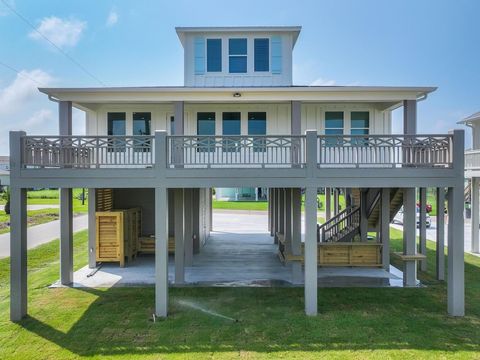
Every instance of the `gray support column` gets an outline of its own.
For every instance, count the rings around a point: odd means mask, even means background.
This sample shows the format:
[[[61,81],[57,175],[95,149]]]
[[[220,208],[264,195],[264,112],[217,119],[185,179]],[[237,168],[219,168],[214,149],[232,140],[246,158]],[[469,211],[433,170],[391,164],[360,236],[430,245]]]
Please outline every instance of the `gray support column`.
[[[11,186],[10,201],[11,210],[10,221],[11,232],[10,235],[10,319],[13,321],[20,321],[27,313],[27,216],[26,193],[26,189]]]
[[[427,241],[426,234],[427,236],[426,223],[426,202],[427,204],[426,188],[420,188],[419,191],[420,214],[419,219],[420,222],[419,227],[419,253],[420,253],[426,256],[427,254]],[[425,259],[420,261],[420,267],[421,271],[427,271],[427,260]]]
[[[88,248],[89,268],[96,268],[96,207],[96,188],[89,188],[88,191]]]
[[[179,188],[174,191],[175,213],[175,283],[180,284],[184,283],[185,277],[185,259],[184,236],[184,188]]]
[[[415,100],[405,100],[404,103],[404,134],[416,134],[417,132],[417,101]]]
[[[325,220],[327,221],[331,219],[331,188],[327,187],[326,189],[325,187]]]
[[[73,281],[73,218],[72,195],[72,188],[61,188],[60,191],[60,280],[62,285],[70,285]]]
[[[472,177],[471,182],[471,251],[474,253],[480,253],[479,230],[479,220],[480,216],[479,205],[479,183],[478,178]]]
[[[271,200],[271,190],[269,187],[268,192],[267,202],[268,208],[268,231],[270,232],[270,236],[272,233],[272,229],[271,224],[272,226],[271,209],[272,205]]]
[[[185,266],[192,266],[193,262],[193,198],[193,192],[191,188],[187,188],[189,189],[184,189],[184,235],[185,257]]]
[[[278,223],[278,201],[277,194],[278,196],[277,190],[279,189],[273,188],[272,191],[272,200],[271,198],[272,204],[272,230],[271,234],[274,238],[274,243],[276,243],[276,235]]]
[[[448,302],[448,313],[453,316],[463,316],[464,314],[464,235],[464,226],[463,211],[464,197],[463,186],[458,186],[448,189],[448,213],[449,217],[448,228],[448,278],[447,282]]]
[[[334,216],[338,215],[339,211],[339,190],[338,188],[334,188]]]
[[[345,188],[344,191],[344,196],[346,207],[348,207],[352,206],[351,195],[351,188]]]
[[[304,289],[305,293],[305,313],[310,316],[316,315],[318,310],[317,305],[317,224],[317,189],[314,187],[307,187],[305,193],[305,249],[304,253],[305,273]]]
[[[178,101],[174,102],[174,129],[175,135],[183,135],[184,133],[184,102],[182,101]]]
[[[437,189],[436,201],[437,215],[436,240],[436,275],[438,280],[445,280],[445,216],[444,212],[445,204],[445,188],[441,187]]]
[[[22,153],[21,137],[27,134],[22,131],[12,131],[10,134],[9,144],[10,148],[10,206],[11,210],[10,217],[10,226],[11,230],[10,235],[10,317],[11,321],[18,321],[27,315],[27,212],[26,189],[17,187],[16,185],[22,165],[21,163]]]
[[[166,317],[168,313],[168,219],[168,197],[167,189],[164,187],[155,188],[155,312],[158,317]]]
[[[464,316],[465,310],[465,291],[464,258],[464,160],[464,130],[454,130],[453,132],[453,157],[452,161],[456,176],[455,186],[448,189],[448,213],[449,217],[448,232],[448,262],[447,287],[448,313],[453,316]]]
[[[285,243],[289,248],[285,249],[286,251],[291,253],[292,230],[292,189],[287,187],[284,191],[285,194],[284,199],[284,229]]]
[[[291,135],[301,135],[301,102],[299,101],[292,101],[291,104]]]
[[[368,240],[368,226],[367,205],[367,192],[365,189],[361,189],[360,192],[360,235],[361,241],[365,241],[364,242]]]
[[[278,201],[279,205],[278,224],[278,232],[284,234],[285,234],[285,226],[284,222],[285,218],[285,200],[284,202],[285,196],[285,191],[284,187],[279,189]]]
[[[301,200],[301,188],[293,188],[291,192],[292,229],[292,246],[291,251],[293,256],[301,256]],[[300,261],[293,261],[292,266],[292,282],[295,284],[300,284],[302,281],[302,265]]]
[[[381,226],[380,230],[382,246],[382,263],[385,270],[389,271],[390,265],[390,188],[383,188],[381,195]]]
[[[403,242],[403,255],[417,255],[416,246],[416,203],[415,188],[405,188],[403,191],[404,211]],[[416,286],[417,280],[417,260],[409,260],[404,262],[404,271],[403,278],[404,286]]]
[[[202,209],[200,209],[201,204],[200,199],[200,188],[192,188],[192,223],[193,245],[193,254],[198,254],[200,250],[200,240],[202,228],[201,230],[202,225],[200,219],[201,217],[201,213]]]
[[[207,192],[208,196],[208,203],[209,217],[208,221],[209,227],[209,231],[213,231],[213,188],[209,188]]]
[[[72,102],[68,101],[61,101],[57,104],[59,104],[59,134],[62,135],[71,135],[72,133]]]

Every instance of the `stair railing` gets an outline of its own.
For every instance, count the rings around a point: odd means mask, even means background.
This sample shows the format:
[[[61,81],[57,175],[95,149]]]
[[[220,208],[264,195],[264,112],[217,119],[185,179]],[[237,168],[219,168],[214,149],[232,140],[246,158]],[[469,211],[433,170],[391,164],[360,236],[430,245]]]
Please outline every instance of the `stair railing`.
[[[360,226],[360,207],[356,206],[352,206],[354,207],[349,207],[339,213],[323,224],[319,225],[317,229],[317,238],[318,242],[329,242],[343,231],[350,228],[350,231],[342,235],[346,235]]]

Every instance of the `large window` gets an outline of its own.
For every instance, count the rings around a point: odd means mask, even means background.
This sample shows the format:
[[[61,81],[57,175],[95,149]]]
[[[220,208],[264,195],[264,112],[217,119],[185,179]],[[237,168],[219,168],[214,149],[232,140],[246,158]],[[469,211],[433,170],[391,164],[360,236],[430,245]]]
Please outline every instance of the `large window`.
[[[241,38],[243,39],[229,39],[229,73],[247,73],[247,39]]]
[[[149,112],[133,112],[133,135],[150,135],[151,133],[151,113]]]
[[[248,112],[248,135],[253,135],[253,141],[254,151],[258,152],[261,151],[266,151],[266,146],[264,137],[255,137],[255,135],[260,135],[258,136],[266,135],[266,112]]]
[[[258,39],[254,39],[254,71],[259,72],[263,71],[268,72],[269,70],[269,38],[260,38]]]
[[[344,131],[344,112],[325,112],[325,135],[343,135]],[[331,138],[327,138],[325,142],[325,146],[334,146],[337,144],[337,140],[333,137]]]
[[[241,135],[241,112],[224,112],[222,115],[223,119],[222,120],[223,135],[227,136],[232,135]],[[224,151],[239,151],[238,140],[239,139],[233,138],[223,140],[223,147]]]
[[[126,133],[126,113],[124,112],[110,112],[107,114],[108,128],[108,135],[125,135]]]
[[[356,112],[351,112],[351,134],[354,135],[368,135],[369,133],[369,112],[367,111],[354,111]]]
[[[325,112],[325,134],[328,135],[343,135],[344,129],[344,113],[342,112]]]
[[[222,72],[222,39],[207,39],[207,72]]]
[[[107,129],[108,135],[115,136],[122,136],[126,135],[126,112],[109,112],[107,115]],[[114,137],[108,139],[108,152],[122,151],[126,150],[125,149],[125,141],[121,138],[119,139]]]
[[[351,135],[369,135],[369,111],[356,111],[351,113]],[[352,144],[367,146],[368,144],[368,137],[363,137],[359,138],[352,138]]]
[[[197,112],[197,135],[215,135],[215,112]],[[215,150],[215,144],[211,140],[199,138],[198,141],[198,152],[207,152]]]

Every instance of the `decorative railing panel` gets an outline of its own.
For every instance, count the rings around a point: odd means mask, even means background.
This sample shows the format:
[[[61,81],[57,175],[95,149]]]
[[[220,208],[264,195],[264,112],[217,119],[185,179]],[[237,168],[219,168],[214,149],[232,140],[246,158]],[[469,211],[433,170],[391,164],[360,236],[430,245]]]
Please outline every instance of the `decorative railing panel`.
[[[452,167],[452,155],[453,135],[319,135],[317,148],[318,167],[364,167],[368,168],[383,167]]]
[[[23,166],[30,167],[79,168],[131,168],[152,166],[154,162],[153,136],[26,136],[22,138],[23,144]]]
[[[305,136],[169,136],[167,140],[168,158],[168,166],[172,168],[220,168],[224,167],[233,168],[265,168],[269,167],[278,168],[305,167]]]
[[[470,150],[465,152],[465,169],[470,170],[480,170],[480,150]]]

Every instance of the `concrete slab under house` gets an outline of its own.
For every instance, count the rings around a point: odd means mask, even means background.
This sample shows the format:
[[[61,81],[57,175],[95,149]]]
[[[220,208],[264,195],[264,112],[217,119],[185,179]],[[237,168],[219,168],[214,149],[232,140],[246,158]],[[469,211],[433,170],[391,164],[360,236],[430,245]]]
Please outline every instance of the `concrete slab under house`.
[[[390,286],[417,287],[417,272],[427,270],[425,221],[420,220],[419,243],[416,238],[416,204],[420,201],[420,219],[425,219],[425,188],[436,188],[439,209],[443,209],[448,198],[448,314],[464,316],[463,202],[464,198],[464,131],[456,130],[443,134],[417,134],[417,102],[425,100],[435,87],[305,86],[292,84],[292,54],[302,28],[296,26],[262,27],[196,27],[175,29],[184,49],[184,86],[164,87],[40,88],[41,92],[58,103],[59,135],[31,135],[22,131],[10,132],[11,210],[11,320],[16,321],[27,315],[26,188],[60,188],[60,285],[111,286],[125,280],[125,285],[141,282],[155,285],[155,312],[158,317],[168,317],[168,287],[202,284],[303,285],[305,315],[316,316],[323,286]],[[263,189],[262,195],[269,201],[267,215],[256,234],[241,226],[232,234],[215,227],[212,208],[213,188]],[[89,268],[73,273],[72,189],[76,187],[89,188]],[[401,272],[390,268],[390,221],[403,206],[403,251],[395,255],[402,264]],[[445,280],[445,233],[443,223],[437,227],[437,278]],[[85,111],[87,135],[72,135],[72,107]],[[403,107],[403,133],[392,134],[392,110]],[[326,193],[325,222],[318,223],[317,192]],[[236,225],[248,220],[231,216],[223,221]],[[346,196],[345,208],[340,209],[339,194]],[[85,279],[85,275],[104,263],[95,275]],[[94,283],[103,276],[105,283]]]

